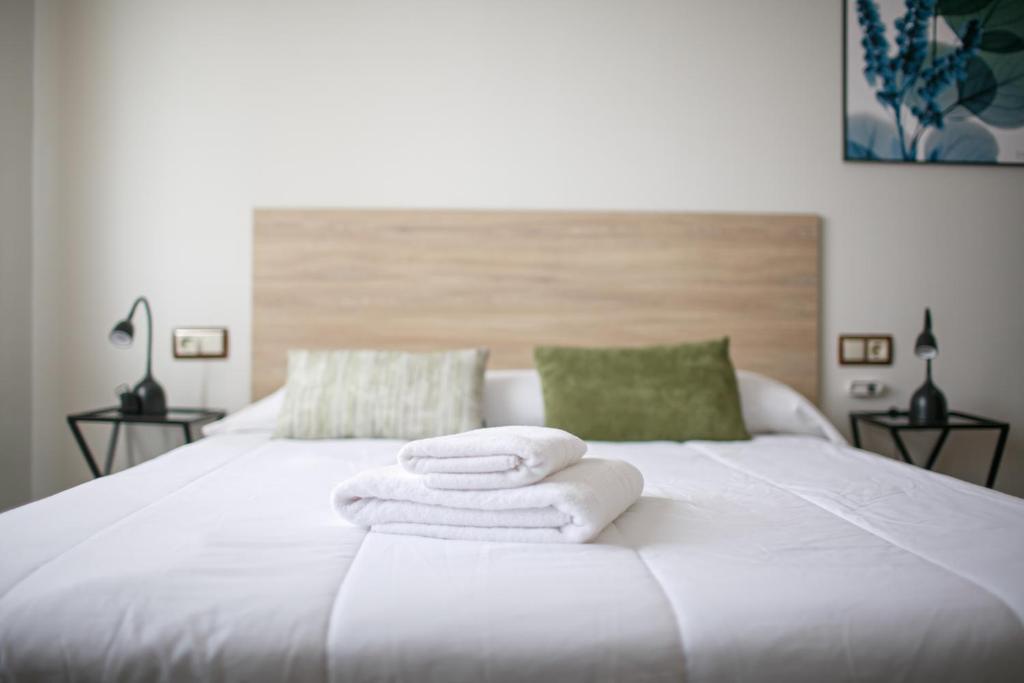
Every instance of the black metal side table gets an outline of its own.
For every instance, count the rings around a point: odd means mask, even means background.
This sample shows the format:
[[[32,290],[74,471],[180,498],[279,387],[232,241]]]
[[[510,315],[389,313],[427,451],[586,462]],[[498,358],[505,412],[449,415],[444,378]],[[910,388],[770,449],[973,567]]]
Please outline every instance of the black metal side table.
[[[999,434],[991,461],[985,486],[991,489],[994,485],[1009,432],[1009,424],[994,420],[961,412],[951,411],[946,422],[931,424],[912,424],[906,411],[891,410],[878,412],[851,412],[850,417],[853,440],[856,447],[861,445],[859,426],[861,422],[884,428],[889,431],[902,459],[908,463],[917,465],[910,456],[900,434],[903,431],[930,430],[940,430],[939,436],[925,464],[925,469],[932,470],[951,430],[998,430]]]
[[[195,408],[170,408],[166,414],[158,415],[124,414],[115,406],[68,415],[67,421],[74,437],[94,477],[110,474],[120,430],[121,424],[141,424],[182,427],[185,444],[192,442],[192,426],[223,418],[227,413],[222,410]],[[79,427],[79,422],[109,423],[113,425],[108,443],[104,469],[101,473],[85,440]]]

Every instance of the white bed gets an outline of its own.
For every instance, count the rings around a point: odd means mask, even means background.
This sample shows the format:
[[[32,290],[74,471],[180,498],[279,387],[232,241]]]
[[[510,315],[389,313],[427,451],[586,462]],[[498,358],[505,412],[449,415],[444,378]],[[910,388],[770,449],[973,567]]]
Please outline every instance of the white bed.
[[[590,545],[481,543],[364,533],[335,517],[327,501],[334,483],[364,468],[393,462],[400,441],[272,441],[256,419],[230,429],[120,474],[92,482],[0,516],[0,680],[471,681],[842,681],[1019,681],[1024,675],[1024,501],[857,450],[817,435],[769,435],[734,443],[590,443],[590,456],[629,460],[646,478],[645,496]]]
[[[645,495],[591,544],[504,544],[368,534],[335,516],[328,501],[334,484],[364,468],[395,462],[398,441],[274,441],[268,436],[281,395],[271,395],[213,430],[211,437],[124,472],[0,515],[0,681],[487,681],[1024,681],[1024,501],[849,448],[808,400],[780,384],[740,374],[740,390],[746,427],[762,435],[747,443],[590,443],[590,456],[631,461],[646,477]],[[632,346],[730,335],[733,361],[780,378],[813,400],[818,388],[818,218],[774,215],[304,210],[256,211],[253,244],[252,395],[263,398],[284,382],[284,353],[290,348],[436,349],[487,346],[492,367],[525,367],[536,344]],[[513,371],[488,376],[486,418],[489,425],[543,423],[537,376]]]

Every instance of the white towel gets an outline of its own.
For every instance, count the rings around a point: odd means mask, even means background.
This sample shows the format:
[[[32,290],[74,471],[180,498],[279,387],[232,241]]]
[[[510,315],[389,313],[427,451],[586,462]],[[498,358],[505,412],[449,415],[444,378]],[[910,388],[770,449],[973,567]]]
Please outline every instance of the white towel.
[[[365,471],[339,484],[332,493],[332,503],[338,514],[357,525],[374,531],[449,539],[524,542],[586,542],[592,539],[640,497],[644,479],[635,467],[623,461],[586,458],[536,484],[504,490],[438,490],[426,486],[423,478],[393,466]]]
[[[503,426],[475,430],[447,436],[428,438],[410,442],[401,449],[398,456],[399,463],[409,472],[423,475],[427,487],[441,489],[499,489],[523,486],[538,482],[547,476],[579,461],[588,449],[586,443],[577,437],[560,429],[532,426]]]

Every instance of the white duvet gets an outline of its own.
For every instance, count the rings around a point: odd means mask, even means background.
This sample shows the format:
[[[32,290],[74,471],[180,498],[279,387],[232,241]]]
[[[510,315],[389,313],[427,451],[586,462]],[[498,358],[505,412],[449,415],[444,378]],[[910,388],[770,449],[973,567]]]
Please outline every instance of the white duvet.
[[[261,434],[232,434],[208,438],[125,472],[0,515],[0,680],[475,681],[1018,681],[1024,679],[1024,501],[810,437],[760,437],[749,443],[590,444],[591,456],[627,460],[644,472],[645,496],[589,545],[558,545],[448,541],[364,532],[339,520],[327,502],[334,484],[364,468],[393,462],[397,441],[270,442]]]

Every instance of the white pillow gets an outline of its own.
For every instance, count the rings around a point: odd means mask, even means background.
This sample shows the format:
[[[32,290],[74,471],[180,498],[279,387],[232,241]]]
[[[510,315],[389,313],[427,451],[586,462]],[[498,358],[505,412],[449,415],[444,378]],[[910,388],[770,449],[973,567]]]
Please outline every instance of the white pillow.
[[[845,440],[838,431],[812,403],[789,386],[752,371],[738,370],[737,377],[744,421],[749,432],[753,434],[775,433],[815,435],[835,443],[846,444]],[[543,426],[545,419],[543,396],[539,374],[534,369],[488,370],[485,375],[484,398],[484,413],[486,426],[523,425]],[[246,432],[273,432],[284,400],[284,387],[264,398],[229,415],[222,420],[205,425],[202,429],[204,435]]]
[[[488,370],[485,375],[484,398],[484,414],[486,427],[514,425],[545,426],[545,410],[540,377],[538,372],[532,369]]]
[[[486,372],[484,391],[484,414],[486,426],[523,425],[544,426],[545,414],[539,374],[533,369],[518,370],[494,370]],[[201,431],[206,436],[221,434],[249,432],[273,432],[276,427],[277,416],[283,406],[285,391],[284,387],[218,421],[203,426]]]
[[[222,419],[202,426],[201,430],[204,436],[212,436],[218,434],[253,432],[265,432],[272,433],[275,429],[278,415],[283,407],[285,391],[283,387],[269,395],[228,415]]]
[[[749,432],[753,434],[778,433],[815,435],[837,443],[845,443],[843,437],[820,411],[808,400],[786,384],[751,371],[737,370],[737,377],[744,421]],[[545,414],[540,377],[534,369],[488,371],[485,380],[485,418],[487,426],[520,425],[544,425]]]
[[[829,421],[811,402],[788,385],[752,371],[737,370],[737,376],[743,416],[747,429],[752,434],[764,433],[807,434],[821,437],[834,443],[845,444],[845,439]]]

